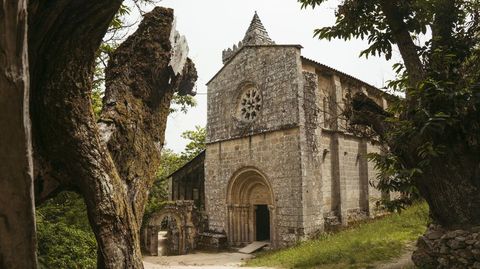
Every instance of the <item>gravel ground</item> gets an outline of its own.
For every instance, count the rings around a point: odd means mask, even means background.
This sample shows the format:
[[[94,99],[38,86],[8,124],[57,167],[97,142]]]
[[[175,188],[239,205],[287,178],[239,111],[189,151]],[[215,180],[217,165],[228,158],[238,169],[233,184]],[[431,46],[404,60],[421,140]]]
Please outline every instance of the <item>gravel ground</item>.
[[[144,256],[144,265],[145,269],[196,269],[200,268],[207,269],[228,269],[241,267],[243,269],[271,269],[273,268],[261,267],[242,267],[246,260],[252,258],[253,255],[234,252],[210,253],[196,252],[198,253],[176,256]],[[377,264],[376,269],[407,269],[414,268],[411,259],[411,248],[404,254],[395,260],[381,264]]]
[[[245,260],[253,257],[253,255],[234,252],[210,253],[196,252],[198,253],[176,256],[144,256],[144,263],[145,269],[158,269],[162,268],[179,269],[188,269],[197,268],[214,269],[212,268],[221,269],[238,268],[244,264]],[[245,269],[249,267],[241,267]]]

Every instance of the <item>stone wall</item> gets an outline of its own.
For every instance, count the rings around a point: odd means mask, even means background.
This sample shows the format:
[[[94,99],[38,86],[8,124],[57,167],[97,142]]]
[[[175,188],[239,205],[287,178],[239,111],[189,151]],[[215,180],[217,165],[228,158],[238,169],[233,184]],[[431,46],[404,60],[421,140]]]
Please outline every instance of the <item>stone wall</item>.
[[[271,240],[274,247],[285,246],[323,230],[325,225],[347,224],[371,216],[375,202],[382,195],[369,185],[369,181],[375,180],[376,174],[373,164],[367,161],[366,153],[374,151],[379,152],[379,147],[368,140],[356,137],[348,131],[346,119],[343,114],[349,98],[355,91],[363,91],[384,107],[385,101],[380,92],[371,86],[333,69],[307,61],[300,56],[299,46],[263,45],[240,47],[208,84],[208,103],[207,146],[205,164],[205,177],[206,209],[209,216],[209,228],[216,232],[225,232],[229,237],[235,229],[235,243],[252,240],[252,219],[254,207],[250,203],[236,204],[229,200],[229,187],[232,181],[244,169],[253,169],[266,179],[265,190],[272,191],[273,201],[269,206],[272,226]],[[245,93],[255,89],[255,98],[261,95],[261,109],[256,110],[255,118],[246,121],[238,116],[239,104]]]
[[[384,195],[381,191],[374,187],[375,186],[369,183],[373,183],[374,184],[379,181],[377,180],[378,172],[375,168],[375,163],[369,160],[368,165],[368,183],[369,181],[368,187],[369,199],[368,197],[369,205],[369,214],[372,216],[382,215],[386,213],[378,210],[377,203]],[[369,141],[367,144],[367,153],[376,153],[381,154],[382,150],[378,144],[373,144]]]
[[[480,269],[480,226],[474,227],[467,230],[452,230],[446,229],[438,225],[431,224],[424,235],[418,239],[417,248],[413,253],[412,258],[416,265],[420,268],[458,269],[469,268]]]
[[[302,197],[301,172],[299,148],[299,128],[292,128],[287,130],[270,132],[227,141],[208,144],[205,164],[206,174],[205,186],[206,194],[206,207],[209,218],[209,228],[218,232],[228,232],[227,201],[227,189],[230,181],[236,172],[246,167],[254,167],[264,174],[272,187],[274,199],[275,228],[274,245],[283,246],[294,242],[303,235],[301,219],[302,209]]]
[[[375,179],[376,173],[373,163],[367,161],[367,152],[371,152],[375,149],[367,140],[358,138],[348,134],[340,133],[325,129],[322,133],[320,146],[322,170],[322,184],[323,202],[322,206],[325,217],[331,217],[336,216],[345,224],[356,221],[361,217],[369,216],[370,208],[380,197],[379,191],[372,191],[368,181]]]
[[[302,57],[302,67],[305,73],[310,73],[310,77],[317,77],[317,90],[314,96],[316,103],[310,102],[309,110],[317,110],[317,127],[315,133],[317,137],[317,151],[316,158],[320,166],[321,174],[321,209],[327,225],[335,224],[340,222],[344,225],[366,217],[373,216],[375,202],[380,199],[382,194],[369,185],[369,181],[375,181],[377,174],[373,163],[367,161],[367,153],[380,151],[379,146],[366,139],[359,138],[349,132],[347,118],[343,115],[349,102],[348,98],[358,91],[362,91],[369,95],[380,105],[384,105],[384,100],[380,91],[347,75],[325,66],[306,59]]]
[[[208,103],[207,142],[211,143],[265,132],[290,128],[298,125],[298,94],[303,82],[300,76],[299,62],[300,58],[300,49],[296,46],[244,46],[217,74],[208,84]],[[248,123],[241,122],[236,115],[237,109],[243,86],[249,83],[253,84],[260,92],[263,101],[260,113],[254,122]]]
[[[302,222],[305,237],[312,235],[316,235],[318,231],[323,229],[324,221],[322,206],[323,197],[321,179],[321,167],[319,151],[320,137],[321,129],[319,125],[319,106],[316,96],[318,93],[318,79],[316,74],[307,72],[303,72],[304,85],[303,90],[299,95],[299,102],[300,148],[300,164],[302,171],[301,183],[302,185],[302,201],[303,205]]]
[[[294,242],[304,235],[302,216],[303,211],[302,196],[307,189],[302,183],[302,171],[299,135],[299,96],[303,91],[303,79],[300,68],[300,46],[278,46],[265,45],[261,46],[242,46],[208,84],[207,154],[205,164],[206,175],[205,190],[210,229],[228,232],[227,188],[235,173],[246,167],[252,167],[264,174],[273,191],[274,203],[270,205],[273,225],[272,242],[276,245],[281,246]],[[261,96],[261,108],[255,120],[245,122],[237,115],[239,102],[246,85],[255,88]]]
[[[157,256],[158,254],[158,232],[162,230],[167,230],[167,243],[163,254],[168,255],[182,255],[192,252],[196,247],[198,233],[201,228],[200,226],[202,222],[201,216],[198,215],[193,201],[185,200],[181,200],[177,201],[170,201],[162,209],[155,213],[144,223],[142,229],[143,241],[143,248],[147,253],[148,255]]]

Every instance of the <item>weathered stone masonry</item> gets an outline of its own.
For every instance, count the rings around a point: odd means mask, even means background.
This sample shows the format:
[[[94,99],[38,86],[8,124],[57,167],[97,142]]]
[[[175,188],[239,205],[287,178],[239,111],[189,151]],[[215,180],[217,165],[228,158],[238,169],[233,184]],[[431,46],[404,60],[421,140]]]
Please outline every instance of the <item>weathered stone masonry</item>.
[[[207,146],[205,164],[205,184],[206,206],[210,229],[226,233],[232,245],[241,245],[256,240],[257,233],[256,219],[261,217],[256,213],[261,203],[267,204],[269,209],[270,240],[275,247],[291,244],[297,240],[324,229],[325,225],[347,224],[360,218],[372,216],[374,212],[373,203],[382,195],[367,183],[376,178],[376,172],[366,158],[367,152],[379,152],[379,147],[366,140],[347,133],[347,122],[341,115],[350,96],[356,91],[364,91],[381,105],[385,107],[385,94],[364,82],[301,56],[301,45],[276,45],[268,36],[256,14],[241,44],[223,52],[224,66],[208,84],[208,103]],[[239,106],[245,105],[241,100],[246,88],[254,87],[261,96],[261,108],[257,110],[244,109],[254,113],[254,119],[245,120],[238,113]],[[255,188],[247,189],[249,181],[256,182],[267,198],[256,202],[254,198]],[[242,200],[232,200],[232,192],[242,193]],[[239,179],[246,183],[235,184]]]
[[[334,69],[301,56],[301,45],[277,45],[270,38],[256,13],[243,40],[236,46],[223,52],[224,67],[208,82],[207,148],[205,152],[204,169],[205,208],[210,232],[226,234],[230,246],[239,246],[260,240],[269,240],[274,248],[286,246],[324,230],[376,215],[374,203],[383,195],[368,184],[375,180],[377,174],[372,163],[367,161],[366,155],[370,152],[380,152],[380,147],[373,141],[358,137],[348,131],[348,124],[342,113],[348,108],[349,97],[361,90],[383,107],[387,106],[387,95],[370,85]],[[180,170],[194,170],[193,165],[188,165]],[[180,172],[176,175],[189,174]]]

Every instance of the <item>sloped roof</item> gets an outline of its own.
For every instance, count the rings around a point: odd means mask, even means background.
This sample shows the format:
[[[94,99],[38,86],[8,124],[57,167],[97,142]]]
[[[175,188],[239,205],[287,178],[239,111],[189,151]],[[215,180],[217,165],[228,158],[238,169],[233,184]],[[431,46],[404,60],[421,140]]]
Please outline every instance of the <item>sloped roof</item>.
[[[189,161],[170,174],[165,178],[169,178],[174,176],[174,175],[179,173],[183,170],[187,169],[191,166],[194,165],[195,162],[199,161],[203,162],[202,158],[203,159],[205,158],[205,154],[206,150],[204,149],[197,155]]]
[[[338,74],[366,87],[368,91],[369,90],[372,90],[381,95],[385,97],[392,97],[391,95],[366,82],[359,79],[353,76],[326,65],[318,62],[314,60],[301,56],[302,61],[304,61],[313,65],[321,69],[330,71],[330,72]]]

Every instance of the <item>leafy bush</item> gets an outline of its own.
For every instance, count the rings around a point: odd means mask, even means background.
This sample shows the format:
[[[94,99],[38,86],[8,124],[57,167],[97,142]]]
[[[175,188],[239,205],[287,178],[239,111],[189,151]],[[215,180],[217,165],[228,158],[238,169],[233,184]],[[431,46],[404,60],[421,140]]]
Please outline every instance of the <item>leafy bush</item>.
[[[96,253],[97,247],[95,238],[91,232],[90,233],[66,224],[62,222],[51,223],[40,218],[37,222],[38,250],[40,268],[71,269],[79,268],[83,269],[96,268]]]
[[[96,268],[96,253],[97,247],[94,235],[90,228],[85,205],[82,198],[78,194],[71,192],[63,192],[43,204],[37,208],[37,224],[38,252],[40,268],[53,268],[57,269],[68,268]]]

